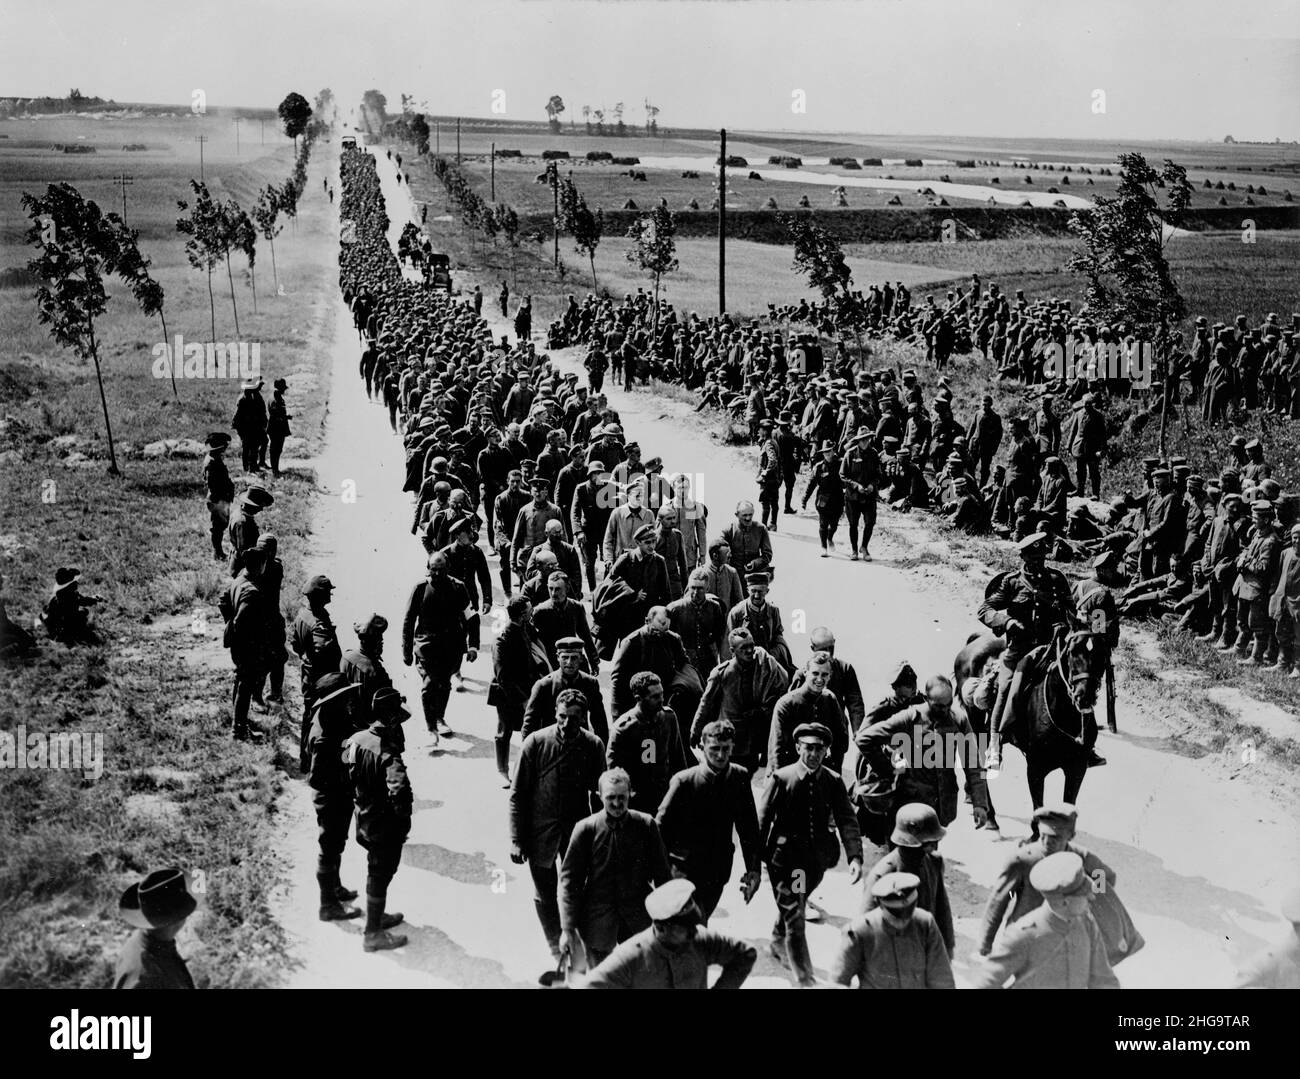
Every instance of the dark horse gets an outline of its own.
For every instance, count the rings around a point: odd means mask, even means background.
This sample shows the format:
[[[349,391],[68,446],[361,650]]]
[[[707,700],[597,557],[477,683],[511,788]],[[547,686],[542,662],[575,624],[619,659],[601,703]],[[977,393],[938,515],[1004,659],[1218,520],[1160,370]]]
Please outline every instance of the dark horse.
[[[1028,784],[1034,809],[1043,805],[1046,776],[1059,768],[1065,775],[1064,802],[1075,803],[1087,769],[1087,753],[1083,745],[1084,716],[1093,710],[1110,655],[1105,636],[1087,629],[1060,629],[1048,645],[1031,652],[1018,666],[1006,707],[1016,721],[1010,740],[1026,756]],[[954,660],[954,683],[976,734],[988,734],[987,712],[971,700],[987,664],[996,662],[1006,646],[1005,639],[989,634],[973,634]]]

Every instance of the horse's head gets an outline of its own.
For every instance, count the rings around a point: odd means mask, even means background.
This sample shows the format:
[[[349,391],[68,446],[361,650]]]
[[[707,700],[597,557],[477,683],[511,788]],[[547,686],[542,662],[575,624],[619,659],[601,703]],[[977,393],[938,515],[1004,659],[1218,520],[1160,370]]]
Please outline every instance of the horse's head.
[[[1068,686],[1071,703],[1081,712],[1093,710],[1109,656],[1109,647],[1104,635],[1087,630],[1077,630],[1067,634],[1062,642],[1060,656],[1062,670]]]

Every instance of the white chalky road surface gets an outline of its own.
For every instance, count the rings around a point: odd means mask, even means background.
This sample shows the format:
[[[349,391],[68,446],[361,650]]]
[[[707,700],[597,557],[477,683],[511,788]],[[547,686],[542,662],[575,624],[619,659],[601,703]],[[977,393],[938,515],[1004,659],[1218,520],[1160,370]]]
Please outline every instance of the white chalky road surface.
[[[292,987],[532,987],[550,960],[533,908],[531,877],[508,859],[507,804],[492,762],[495,713],[485,703],[494,622],[502,620],[499,591],[477,663],[465,665],[466,692],[452,695],[448,719],[456,735],[432,752],[419,715],[419,677],[400,661],[400,626],[410,588],[423,576],[424,550],[410,532],[411,496],[402,492],[404,454],[381,405],[368,401],[357,373],[358,342],[340,298],[325,451],[316,463],[322,492],[315,528],[319,571],[328,572],[336,586],[332,607],[344,650],[356,644],[351,625],[376,610],[387,617],[386,663],[413,711],[405,757],[415,795],[414,825],[389,896],[389,909],[405,913],[406,948],[369,956],[361,950],[361,922],[320,923],[315,879],[316,831],[307,786],[296,780],[288,800],[283,844],[292,884],[276,912],[294,938],[298,965],[288,981]],[[1279,894],[1300,869],[1300,833],[1295,814],[1244,768],[1230,776],[1216,754],[1198,758],[1169,752],[1167,728],[1142,716],[1126,698],[1123,671],[1119,678],[1121,734],[1103,733],[1099,748],[1110,764],[1089,773],[1080,796],[1080,841],[1118,872],[1118,887],[1148,945],[1116,970],[1124,986],[1186,988],[1229,984],[1242,960],[1285,929],[1276,912]],[[781,609],[796,661],[809,654],[807,631],[823,623],[835,629],[839,653],[856,664],[869,705],[886,694],[887,671],[904,657],[925,675],[951,671],[952,659],[972,630],[985,579],[958,577],[935,566],[900,568],[897,562],[935,539],[922,520],[884,512],[873,545],[874,563],[847,562],[847,528],[841,526],[839,556],[820,560],[815,518],[783,516],[773,545],[776,574],[771,600]],[[737,499],[753,495],[752,466],[738,450],[713,443],[688,418],[688,407],[639,391],[629,395],[606,383],[629,438],[666,460],[667,470],[699,474],[696,491],[710,509],[710,538],[725,524]],[[1013,751],[991,789],[1003,828],[1002,839],[974,830],[966,807],[942,843],[959,938],[954,965],[959,986],[969,982],[984,897],[1015,840],[1028,832],[1029,801],[1021,757]],[[749,987],[786,987],[790,980],[765,951],[775,908],[767,881],[746,907],[735,885],[725,894],[712,926],[754,942],[761,955]],[[812,898],[826,916],[808,929],[813,960],[825,972],[841,929],[860,901],[841,860]],[[410,194],[380,147],[377,155],[394,243],[411,211]],[[365,858],[350,836],[341,871],[344,882],[364,893]],[[496,282],[484,281],[485,314],[495,315]],[[578,370],[576,356],[559,354],[561,368]],[[1048,780],[1048,798],[1060,795],[1060,774]],[[355,485],[355,502],[341,497],[348,481]],[[494,317],[496,335],[508,329]]]

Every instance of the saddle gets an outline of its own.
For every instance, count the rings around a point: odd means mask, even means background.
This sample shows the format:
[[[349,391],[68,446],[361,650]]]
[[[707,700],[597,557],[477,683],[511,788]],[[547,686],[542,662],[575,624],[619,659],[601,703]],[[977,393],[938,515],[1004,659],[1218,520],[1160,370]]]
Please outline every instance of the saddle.
[[[1018,664],[1012,677],[1008,692],[1007,708],[1010,713],[1003,725],[1003,740],[1010,744],[1016,744],[1016,733],[1023,730],[1022,722],[1025,718],[1024,705],[1047,676],[1054,661],[1055,647],[1064,629],[1059,626],[1049,643],[1037,646],[1025,655]]]

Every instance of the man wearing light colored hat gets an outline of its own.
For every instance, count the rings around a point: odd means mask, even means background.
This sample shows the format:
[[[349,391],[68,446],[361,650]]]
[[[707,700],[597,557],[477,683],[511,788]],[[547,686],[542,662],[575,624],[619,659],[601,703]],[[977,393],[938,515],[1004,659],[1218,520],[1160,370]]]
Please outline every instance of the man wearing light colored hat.
[[[756,950],[745,941],[701,928],[702,914],[694,898],[695,885],[683,877],[661,884],[644,899],[651,926],[620,944],[579,984],[582,989],[738,989],[743,985],[756,960]],[[707,984],[710,966],[721,966],[723,971],[711,987]]]
[[[919,905],[920,878],[909,872],[888,872],[871,883],[870,895],[875,905],[844,928],[838,956],[831,969],[832,981],[850,988],[856,977],[859,989],[954,989],[955,985],[947,948],[933,917]]]
[[[177,951],[175,939],[198,904],[191,887],[189,876],[177,867],[151,872],[141,881],[128,887],[119,901],[120,916],[137,929],[124,946],[118,960],[112,988],[117,989],[196,989],[184,959]]]
[[[1082,861],[1085,874],[1097,889],[1115,887],[1117,874],[1095,854],[1074,842],[1078,814],[1075,805],[1062,802],[1044,804],[1032,813],[1032,826],[1037,835],[1022,840],[1003,866],[985,910],[979,940],[980,955],[989,955],[999,931],[1017,922],[1042,904],[1043,896],[1030,881],[1031,870],[1044,858],[1062,851],[1074,852]]]
[[[1082,857],[1073,851],[1064,850],[1046,856],[1031,868],[1028,881],[1043,897],[1043,904],[1007,929],[995,943],[983,967],[976,972],[973,988],[1062,989],[1116,989],[1120,987],[1107,956],[1106,942],[1088,910],[1094,886],[1086,874]]]

